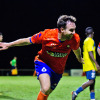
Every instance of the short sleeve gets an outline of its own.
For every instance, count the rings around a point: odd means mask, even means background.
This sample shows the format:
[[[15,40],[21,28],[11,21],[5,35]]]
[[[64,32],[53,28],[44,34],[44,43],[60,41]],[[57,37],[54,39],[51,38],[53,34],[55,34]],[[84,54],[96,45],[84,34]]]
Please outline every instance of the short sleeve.
[[[87,42],[87,46],[86,44],[88,52],[93,51],[94,41],[91,39],[90,38]]]
[[[45,32],[43,31],[42,31],[38,33],[33,35],[30,39],[30,42],[36,44],[41,44],[42,42],[43,36]]]
[[[80,44],[80,39],[79,35],[75,33],[72,45],[72,49],[75,50],[77,50],[79,48]]]

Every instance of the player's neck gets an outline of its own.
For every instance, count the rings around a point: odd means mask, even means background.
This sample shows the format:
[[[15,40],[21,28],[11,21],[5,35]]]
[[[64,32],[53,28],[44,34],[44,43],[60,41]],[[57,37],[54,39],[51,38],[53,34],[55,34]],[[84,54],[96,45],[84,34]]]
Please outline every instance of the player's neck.
[[[93,36],[91,35],[86,36],[93,39]]]
[[[68,37],[59,32],[58,35],[58,39],[61,41],[71,40],[72,37]]]
[[[63,39],[62,37],[62,33],[58,32],[58,39],[61,41],[65,41],[64,37]]]

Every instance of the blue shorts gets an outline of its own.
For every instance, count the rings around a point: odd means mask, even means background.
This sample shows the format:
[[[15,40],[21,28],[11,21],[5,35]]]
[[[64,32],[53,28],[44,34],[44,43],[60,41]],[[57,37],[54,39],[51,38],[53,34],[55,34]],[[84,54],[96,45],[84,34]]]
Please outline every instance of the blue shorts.
[[[35,62],[35,68],[37,75],[37,79],[38,79],[40,74],[44,74],[45,73],[49,75],[50,76],[51,84],[51,88],[53,91],[56,87],[58,83],[62,77],[62,74],[58,74],[56,73],[46,64],[37,60]]]
[[[86,74],[87,79],[89,79],[94,80],[96,77],[96,71],[94,70],[89,70],[91,71],[87,71]]]

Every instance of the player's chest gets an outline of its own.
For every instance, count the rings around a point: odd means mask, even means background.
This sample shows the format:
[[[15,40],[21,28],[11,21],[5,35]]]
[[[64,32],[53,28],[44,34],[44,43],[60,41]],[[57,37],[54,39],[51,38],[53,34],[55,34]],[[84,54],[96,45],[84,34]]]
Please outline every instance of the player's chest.
[[[48,41],[44,41],[43,45],[43,49],[44,48],[47,50],[56,51],[60,52],[58,51],[67,51],[71,49],[72,43],[70,41],[66,41],[62,43],[58,40],[53,40],[55,41],[51,40],[53,41],[50,40]]]

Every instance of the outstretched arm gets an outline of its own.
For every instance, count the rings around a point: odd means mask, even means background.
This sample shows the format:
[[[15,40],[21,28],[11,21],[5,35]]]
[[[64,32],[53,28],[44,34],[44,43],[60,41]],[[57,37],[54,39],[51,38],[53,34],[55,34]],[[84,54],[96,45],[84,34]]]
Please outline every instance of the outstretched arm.
[[[81,49],[80,46],[77,50],[73,50],[73,51],[76,56],[76,57],[80,63],[84,63],[84,61],[81,54]]]
[[[5,42],[1,42],[0,45],[0,50],[5,50],[11,47],[17,46],[21,46],[30,45],[31,44],[30,41],[30,37],[26,38],[24,38],[16,40],[12,42],[7,43]]]

